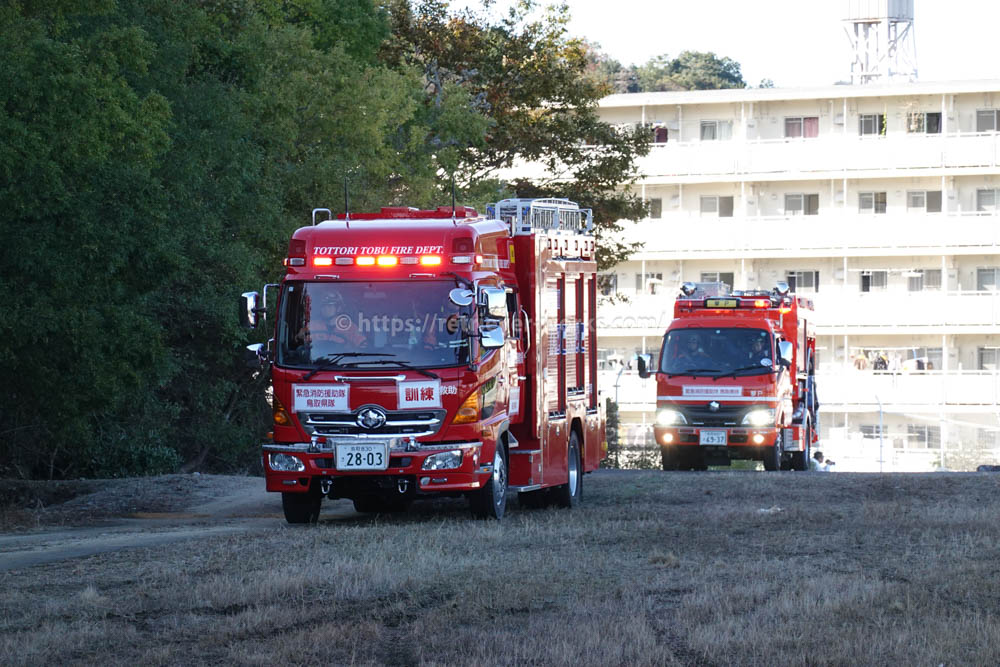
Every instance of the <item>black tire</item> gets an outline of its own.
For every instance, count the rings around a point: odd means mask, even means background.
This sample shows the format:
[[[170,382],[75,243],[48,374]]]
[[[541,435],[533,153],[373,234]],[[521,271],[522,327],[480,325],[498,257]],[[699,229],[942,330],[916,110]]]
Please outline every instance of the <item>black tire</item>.
[[[679,469],[679,454],[676,447],[666,447],[661,449],[661,457],[662,469],[665,471],[674,471]]]
[[[582,485],[583,473],[579,440],[576,431],[571,431],[568,445],[567,458],[568,480],[566,484],[553,488],[555,503],[560,507],[570,509],[578,507],[582,499]]]
[[[807,471],[809,468],[809,460],[811,456],[812,429],[811,424],[808,420],[803,424],[804,450],[800,452],[794,452],[792,455],[792,469],[796,471]]]
[[[322,502],[322,496],[311,491],[306,493],[300,493],[282,492],[282,507],[287,523],[292,524],[302,524],[317,523]]]
[[[508,480],[507,473],[506,450],[503,440],[497,442],[493,462],[493,473],[483,488],[470,494],[469,499],[471,513],[477,518],[502,520],[506,507],[506,496]]]
[[[775,443],[772,447],[765,449],[763,453],[763,463],[766,471],[781,471],[783,430],[779,428]]]

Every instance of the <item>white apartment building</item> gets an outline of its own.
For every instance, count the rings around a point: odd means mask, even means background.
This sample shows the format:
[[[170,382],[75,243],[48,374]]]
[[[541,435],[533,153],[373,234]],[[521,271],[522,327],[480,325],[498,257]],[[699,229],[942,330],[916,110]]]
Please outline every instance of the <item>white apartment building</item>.
[[[598,318],[602,392],[618,402],[626,443],[654,445],[650,434],[656,393],[653,381],[641,381],[629,361],[638,353],[657,354],[679,283],[723,281],[735,289],[771,288],[781,279],[814,299],[817,338],[821,449],[844,470],[971,470],[1000,459],[1000,80],[784,89],[717,90],[613,95],[602,100],[599,113],[607,123],[648,125],[656,143],[641,164],[640,195],[650,203],[650,217],[630,228],[626,237],[645,242],[642,250],[607,274]]]

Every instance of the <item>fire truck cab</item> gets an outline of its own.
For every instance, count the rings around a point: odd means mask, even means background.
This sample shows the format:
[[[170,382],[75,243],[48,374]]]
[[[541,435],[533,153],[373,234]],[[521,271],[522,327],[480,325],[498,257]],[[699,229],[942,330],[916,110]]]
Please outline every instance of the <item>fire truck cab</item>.
[[[323,498],[350,498],[358,512],[403,511],[416,497],[466,495],[475,516],[502,518],[508,490],[516,490],[524,505],[560,504],[571,508],[580,501],[583,474],[597,468],[606,451],[603,418],[598,409],[595,336],[596,264],[590,212],[566,200],[514,200],[498,202],[485,217],[468,207],[444,207],[429,211],[394,206],[375,213],[348,213],[333,219],[328,209],[314,209],[312,225],[298,229],[291,237],[282,282],[241,296],[241,318],[245,326],[255,327],[267,312],[268,293],[276,287],[273,337],[268,345],[249,346],[271,370],[273,428],[261,450],[267,490],[281,493],[286,520],[291,523],[316,522]]]
[[[654,432],[665,470],[704,469],[709,465],[728,465],[732,459],[760,459],[768,471],[783,469],[807,470],[811,448],[817,441],[817,408],[815,380],[815,335],[811,329],[812,301],[789,293],[787,285],[780,282],[774,290],[698,293],[694,284],[686,283],[674,304],[674,317],[665,334],[656,368],[650,369],[640,360],[640,377],[656,376],[657,408]]]

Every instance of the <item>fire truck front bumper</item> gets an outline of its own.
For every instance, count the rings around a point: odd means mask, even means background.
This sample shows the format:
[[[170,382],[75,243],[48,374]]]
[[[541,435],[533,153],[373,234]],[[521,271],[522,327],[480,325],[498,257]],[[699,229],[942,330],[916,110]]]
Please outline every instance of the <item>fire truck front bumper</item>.
[[[657,444],[661,446],[722,447],[750,447],[754,448],[773,447],[778,438],[779,429],[774,427],[721,428],[675,427],[662,427],[656,426],[654,432]]]
[[[781,433],[782,437],[782,452],[805,451],[805,445],[802,427],[794,425],[789,427],[750,427],[742,428],[654,427],[654,433],[657,444],[661,447],[676,446],[703,447],[762,448],[773,447]]]
[[[324,495],[335,497],[351,497],[352,490],[373,487],[412,485],[416,493],[468,492],[480,489],[493,473],[491,458],[481,461],[482,442],[418,443],[412,440],[400,443],[344,440],[321,443],[263,443],[262,460],[268,492],[306,492],[318,485]],[[346,491],[341,496],[338,489]]]

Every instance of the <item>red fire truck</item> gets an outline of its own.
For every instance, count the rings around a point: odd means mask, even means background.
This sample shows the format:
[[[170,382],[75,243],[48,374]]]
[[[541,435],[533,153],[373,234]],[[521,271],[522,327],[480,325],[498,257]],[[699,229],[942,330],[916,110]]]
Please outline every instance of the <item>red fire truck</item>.
[[[817,443],[817,404],[814,378],[815,360],[815,335],[809,325],[812,314],[812,301],[789,293],[787,284],[779,282],[774,290],[740,291],[710,295],[699,294],[694,283],[685,283],[674,305],[674,318],[666,332],[656,369],[657,409],[654,431],[664,470],[704,469],[709,465],[728,465],[732,459],[761,459],[767,471],[783,469],[807,470],[811,447]],[[651,370],[640,357],[640,377],[650,377]]]
[[[502,518],[508,490],[518,491],[522,506],[556,504],[572,508],[581,500],[582,474],[595,470],[606,453],[603,417],[598,406],[595,323],[596,265],[591,213],[564,199],[507,199],[489,207],[486,217],[465,206],[433,209],[383,208],[377,213],[346,213],[333,219],[328,209],[313,210],[313,225],[298,229],[291,238],[282,283],[241,295],[241,318],[245,326],[255,327],[268,311],[269,290],[277,288],[273,339],[248,348],[271,371],[273,430],[261,449],[267,490],[281,493],[285,517],[291,524],[317,521],[323,497],[351,499],[359,512],[403,511],[416,497],[466,495],[475,516]]]

